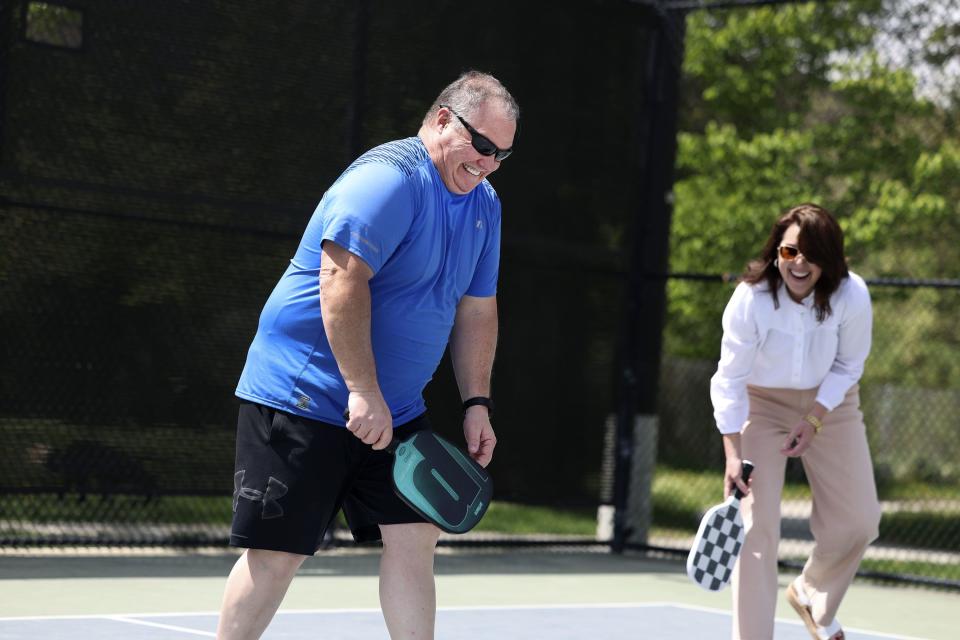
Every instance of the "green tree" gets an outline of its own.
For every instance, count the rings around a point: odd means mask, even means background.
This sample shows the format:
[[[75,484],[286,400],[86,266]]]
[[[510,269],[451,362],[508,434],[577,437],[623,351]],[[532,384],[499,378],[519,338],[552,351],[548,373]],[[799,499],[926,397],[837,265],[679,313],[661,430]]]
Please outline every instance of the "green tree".
[[[813,3],[739,11],[692,14],[688,21],[684,112],[678,150],[679,175],[671,243],[671,270],[738,273],[757,251],[777,212],[805,200],[817,200],[836,212],[846,230],[852,267],[865,276],[947,277],[960,269],[960,253],[952,248],[960,237],[960,212],[956,178],[958,138],[950,128],[956,105],[936,104],[919,93],[914,69],[897,69],[882,61],[874,48],[881,26],[897,19],[880,2]],[[702,304],[701,286],[671,283],[669,353],[710,357],[718,352],[720,308]],[[930,48],[944,39],[940,31],[933,31]]]

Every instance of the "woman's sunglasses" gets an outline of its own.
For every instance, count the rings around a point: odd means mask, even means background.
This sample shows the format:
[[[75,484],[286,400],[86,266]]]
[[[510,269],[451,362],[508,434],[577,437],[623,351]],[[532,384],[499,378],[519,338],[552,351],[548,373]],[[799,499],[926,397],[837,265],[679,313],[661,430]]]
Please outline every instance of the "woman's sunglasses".
[[[795,247],[784,245],[778,247],[778,251],[780,258],[786,261],[791,261],[797,258],[797,256],[801,253],[797,247]]]
[[[440,108],[446,108],[457,117],[460,122],[471,135],[471,143],[474,149],[483,156],[493,156],[498,162],[507,158],[512,152],[512,147],[507,149],[500,149],[491,141],[477,131],[448,105],[440,104]]]

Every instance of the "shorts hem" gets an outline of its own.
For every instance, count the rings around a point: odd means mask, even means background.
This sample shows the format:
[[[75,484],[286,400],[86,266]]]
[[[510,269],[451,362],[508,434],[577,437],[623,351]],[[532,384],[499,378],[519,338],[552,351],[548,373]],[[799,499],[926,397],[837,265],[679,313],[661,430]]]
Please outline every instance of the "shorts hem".
[[[317,549],[310,551],[306,551],[302,548],[298,549],[283,548],[282,545],[266,543],[260,543],[246,539],[236,539],[232,534],[229,541],[229,547],[248,549],[252,549],[283,552],[297,555],[312,556],[316,554]]]
[[[413,524],[431,523],[422,517],[417,516],[400,521],[384,522],[377,524],[370,524],[361,526],[355,529],[351,529],[351,533],[355,542],[359,544],[378,542],[382,541],[382,535],[380,529],[380,525]]]

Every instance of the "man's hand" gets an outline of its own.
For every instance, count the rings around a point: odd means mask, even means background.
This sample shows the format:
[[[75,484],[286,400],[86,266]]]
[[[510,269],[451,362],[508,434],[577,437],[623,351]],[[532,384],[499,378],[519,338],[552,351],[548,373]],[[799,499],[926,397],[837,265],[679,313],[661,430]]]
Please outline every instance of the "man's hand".
[[[380,392],[350,392],[348,398],[348,415],[347,428],[364,443],[372,445],[372,449],[379,450],[383,449],[391,442],[393,435],[393,429],[391,413]]]
[[[492,459],[492,455],[497,441],[490,420],[487,408],[482,406],[473,406],[468,408],[465,414],[463,427],[469,455],[481,466],[486,467]]]

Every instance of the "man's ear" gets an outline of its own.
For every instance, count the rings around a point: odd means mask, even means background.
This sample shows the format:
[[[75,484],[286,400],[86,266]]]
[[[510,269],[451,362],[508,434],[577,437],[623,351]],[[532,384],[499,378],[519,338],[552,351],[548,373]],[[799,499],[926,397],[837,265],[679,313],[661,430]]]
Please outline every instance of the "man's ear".
[[[449,110],[444,107],[439,107],[436,117],[436,122],[440,131],[442,131],[445,127],[451,123],[452,119],[452,114]]]

